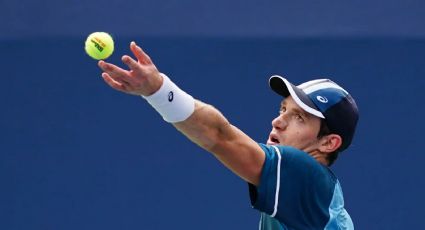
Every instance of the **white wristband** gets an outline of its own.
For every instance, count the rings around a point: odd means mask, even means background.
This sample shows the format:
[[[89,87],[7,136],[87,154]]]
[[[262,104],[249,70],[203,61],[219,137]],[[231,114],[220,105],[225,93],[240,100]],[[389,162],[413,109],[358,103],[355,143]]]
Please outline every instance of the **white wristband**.
[[[195,101],[193,97],[182,90],[169,79],[166,75],[161,73],[161,75],[163,78],[163,83],[159,90],[153,94],[149,96],[141,96],[147,100],[150,105],[158,112],[159,112],[165,121],[172,123],[183,121],[187,119],[194,111],[195,107]]]

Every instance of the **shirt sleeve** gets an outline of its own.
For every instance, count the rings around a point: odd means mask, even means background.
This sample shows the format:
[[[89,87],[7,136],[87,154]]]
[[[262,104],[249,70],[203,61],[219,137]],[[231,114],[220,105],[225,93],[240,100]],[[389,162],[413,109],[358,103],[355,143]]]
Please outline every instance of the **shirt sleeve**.
[[[323,166],[305,152],[290,147],[280,146],[269,146],[260,144],[266,156],[260,179],[260,183],[257,187],[249,183],[251,203],[254,208],[266,213],[286,225],[298,229],[312,228],[320,226],[325,226],[329,219],[329,214],[328,209],[332,198],[335,185],[335,179],[327,167]]]

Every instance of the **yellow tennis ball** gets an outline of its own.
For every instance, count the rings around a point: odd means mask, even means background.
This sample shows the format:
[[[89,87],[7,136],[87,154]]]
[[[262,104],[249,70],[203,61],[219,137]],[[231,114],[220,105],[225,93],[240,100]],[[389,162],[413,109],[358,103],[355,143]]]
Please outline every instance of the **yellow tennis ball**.
[[[102,32],[94,32],[88,36],[85,42],[85,50],[88,55],[93,58],[97,60],[105,59],[107,58],[113,53],[114,49],[114,42],[112,38],[108,33]]]

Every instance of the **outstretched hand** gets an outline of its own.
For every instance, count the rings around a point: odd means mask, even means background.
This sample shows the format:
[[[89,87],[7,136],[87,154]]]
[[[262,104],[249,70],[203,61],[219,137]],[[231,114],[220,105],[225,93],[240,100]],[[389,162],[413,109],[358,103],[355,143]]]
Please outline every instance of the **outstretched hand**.
[[[158,70],[150,58],[135,42],[130,42],[130,49],[138,61],[127,55],[122,56],[123,63],[130,67],[128,71],[113,64],[100,60],[97,65],[103,70],[102,77],[108,85],[117,90],[130,94],[148,96],[156,92],[161,87],[163,79]]]

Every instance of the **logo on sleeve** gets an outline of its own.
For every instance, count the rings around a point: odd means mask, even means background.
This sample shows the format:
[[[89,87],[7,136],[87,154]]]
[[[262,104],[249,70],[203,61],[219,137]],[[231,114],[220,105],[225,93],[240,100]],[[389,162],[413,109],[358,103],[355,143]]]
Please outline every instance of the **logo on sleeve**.
[[[173,91],[170,91],[168,95],[168,101],[171,102],[173,101],[174,96]]]

